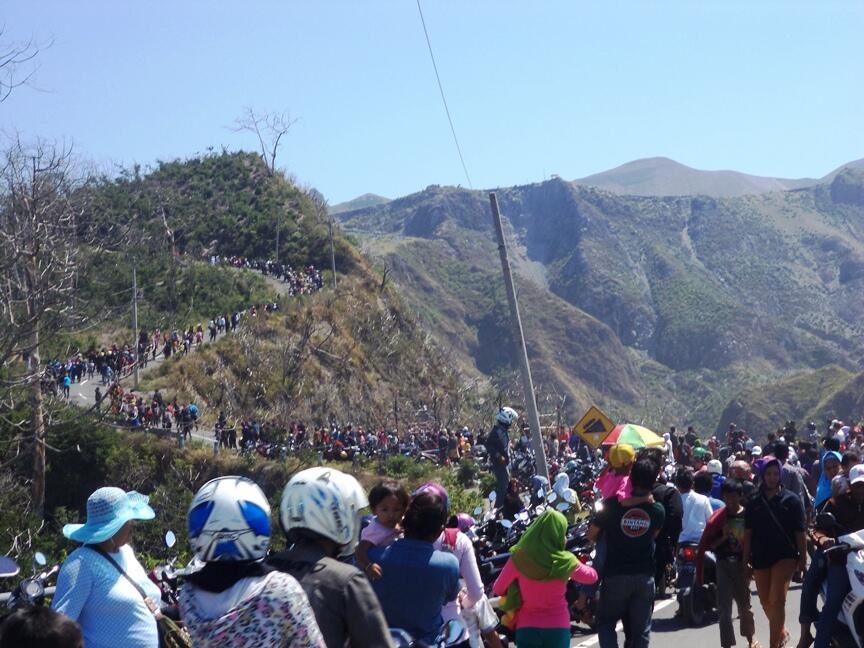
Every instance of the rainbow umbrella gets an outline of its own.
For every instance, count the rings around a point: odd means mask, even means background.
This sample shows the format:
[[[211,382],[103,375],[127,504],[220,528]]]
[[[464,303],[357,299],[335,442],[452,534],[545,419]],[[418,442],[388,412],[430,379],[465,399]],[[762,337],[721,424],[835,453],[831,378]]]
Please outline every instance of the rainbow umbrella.
[[[644,427],[633,424],[622,424],[616,426],[603,441],[601,445],[605,446],[609,446],[621,443],[625,443],[630,445],[634,448],[651,447],[663,447],[665,444],[665,440],[652,431]]]

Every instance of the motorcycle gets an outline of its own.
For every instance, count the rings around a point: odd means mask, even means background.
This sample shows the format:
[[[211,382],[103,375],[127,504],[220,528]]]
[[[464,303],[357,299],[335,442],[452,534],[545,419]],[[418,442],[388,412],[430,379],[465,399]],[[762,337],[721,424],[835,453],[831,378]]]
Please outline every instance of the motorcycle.
[[[831,642],[838,648],[864,648],[864,579],[864,529],[853,533],[841,536],[837,540],[837,544],[824,551],[826,557],[839,553],[847,553],[846,568],[851,589],[844,599],[837,621],[833,624]],[[817,528],[828,529],[836,526],[836,521],[831,513],[818,514],[816,521]],[[823,583],[821,594],[824,602],[827,593],[827,583]]]
[[[458,643],[466,629],[465,623],[460,619],[451,619],[444,624],[434,642],[430,644],[414,639],[405,630],[394,628],[390,629],[391,638],[396,648],[447,648]]]
[[[177,556],[171,558],[164,564],[155,566],[148,574],[148,578],[160,589],[162,596],[162,609],[163,613],[177,620],[178,614],[180,581],[185,577],[203,568],[204,563],[195,558],[185,567],[180,569],[176,569]],[[176,544],[176,534],[169,529],[164,536],[165,546],[171,550]]]
[[[706,624],[716,617],[716,565],[715,558],[712,552],[706,552],[704,557],[703,578],[703,585],[696,584],[696,564],[698,552],[698,543],[684,542],[678,545],[677,566],[677,588],[676,597],[679,607],[676,615],[680,616],[686,625],[699,627]]]
[[[46,566],[47,560],[43,553],[37,551],[34,556],[32,566],[32,575],[19,582],[12,592],[0,595],[0,603],[5,603],[6,607],[12,609],[24,606],[42,606],[46,597],[54,594],[55,587],[48,587],[48,583],[60,570],[60,565],[55,565],[47,569],[40,569]],[[5,567],[0,566],[0,577],[11,577],[18,574],[18,566],[10,559],[4,559]]]

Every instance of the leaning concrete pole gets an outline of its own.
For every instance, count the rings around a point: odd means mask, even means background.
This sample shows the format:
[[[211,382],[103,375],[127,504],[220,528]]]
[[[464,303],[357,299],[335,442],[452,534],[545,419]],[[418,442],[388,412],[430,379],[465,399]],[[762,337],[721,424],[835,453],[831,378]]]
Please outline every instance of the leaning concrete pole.
[[[548,471],[530,367],[521,319],[511,271],[499,208],[495,192],[489,194],[494,226],[497,234],[499,251],[506,290],[510,311],[510,319],[514,337],[519,342],[519,352],[520,370],[531,433],[532,445],[534,450],[536,470],[537,474],[544,477],[548,480],[549,476]]]

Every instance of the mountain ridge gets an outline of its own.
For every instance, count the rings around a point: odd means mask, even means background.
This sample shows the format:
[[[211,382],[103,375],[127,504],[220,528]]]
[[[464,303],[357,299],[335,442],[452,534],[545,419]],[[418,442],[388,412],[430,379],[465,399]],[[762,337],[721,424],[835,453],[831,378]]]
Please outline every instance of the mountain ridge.
[[[577,340],[562,343],[552,325],[525,324],[533,362],[545,363],[546,387],[568,397],[570,415],[591,403],[603,404],[629,418],[666,426],[670,417],[681,417],[712,430],[729,401],[746,385],[834,363],[850,372],[861,365],[864,308],[855,297],[864,285],[864,173],[846,168],[832,182],[794,190],[727,198],[703,196],[627,197],[559,179],[496,190],[511,248],[511,262],[523,283],[520,294],[547,319],[570,318],[579,329],[594,320],[612,335],[591,349]],[[408,301],[437,336],[453,335],[463,314],[497,312],[476,286],[490,290],[501,282],[487,198],[483,192],[435,185],[383,205],[341,214],[342,223],[391,274]],[[505,345],[506,322],[457,352],[494,381],[512,375],[513,363],[484,366],[481,360]],[[542,295],[550,293],[567,306],[558,309]],[[434,311],[438,303],[454,304],[445,316]],[[615,394],[608,385],[615,381],[630,388]],[[431,269],[441,281],[419,281]],[[596,367],[606,369],[603,358],[614,358],[602,378]]]
[[[730,197],[797,189],[830,182],[845,168],[864,168],[864,159],[855,160],[839,166],[821,178],[803,178],[793,179],[749,174],[734,170],[704,170],[691,167],[666,157],[652,157],[634,160],[613,168],[575,180],[575,184],[594,186],[617,194],[653,196],[682,195],[706,195],[714,197]]]

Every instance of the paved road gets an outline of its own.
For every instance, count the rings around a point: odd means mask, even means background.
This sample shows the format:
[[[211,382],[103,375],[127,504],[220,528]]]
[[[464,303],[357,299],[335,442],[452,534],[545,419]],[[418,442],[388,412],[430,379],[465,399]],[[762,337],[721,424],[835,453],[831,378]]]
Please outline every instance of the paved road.
[[[652,648],[714,648],[720,646],[718,623],[699,628],[685,628],[673,617],[678,604],[674,599],[660,600],[655,605],[650,644]],[[793,647],[798,643],[800,626],[797,621],[800,602],[800,584],[793,584],[787,602],[787,628],[792,635],[788,645]],[[769,646],[769,635],[768,622],[758,600],[754,587],[752,591],[752,605],[756,623],[756,637],[764,648]],[[596,634],[576,635],[570,645],[574,648],[589,648],[600,645]],[[619,647],[624,645],[624,637],[619,626]],[[736,645],[746,647],[746,642],[739,637]],[[738,630],[737,613],[733,620],[737,636]]]

